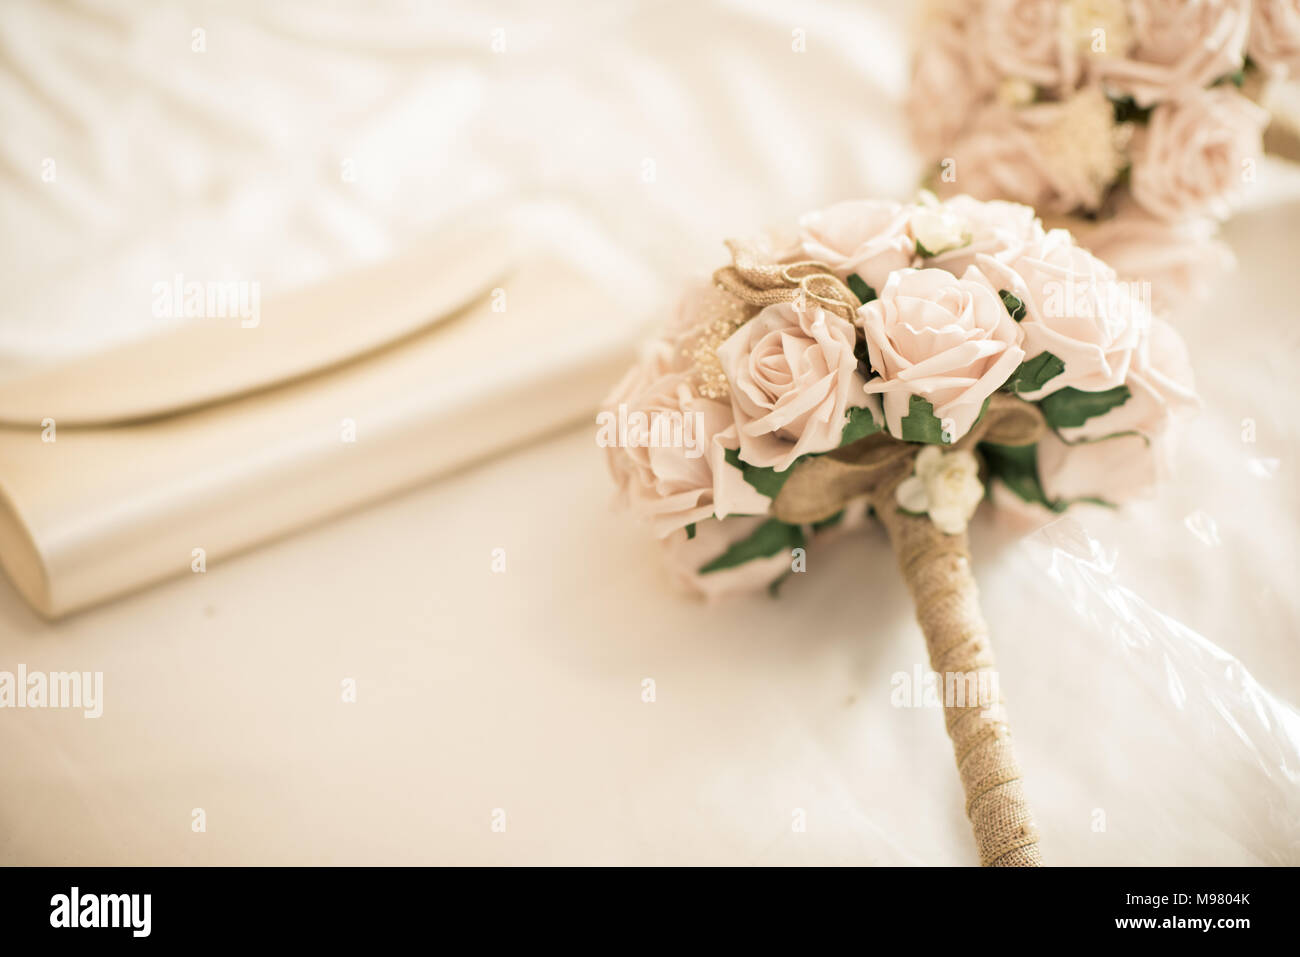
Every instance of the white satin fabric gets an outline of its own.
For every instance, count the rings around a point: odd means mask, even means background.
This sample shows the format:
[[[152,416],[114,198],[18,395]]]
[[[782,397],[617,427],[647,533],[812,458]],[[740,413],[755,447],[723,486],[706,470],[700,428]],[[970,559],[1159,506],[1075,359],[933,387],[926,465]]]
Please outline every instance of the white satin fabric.
[[[896,5],[660,2],[363,2],[327,6],[311,0],[212,2],[105,0],[58,6],[15,0],[0,20],[0,110],[6,118],[0,198],[5,220],[0,268],[9,296],[0,330],[0,354],[8,364],[37,361],[157,330],[150,308],[153,283],[173,277],[257,279],[266,297],[393,254],[461,214],[488,205],[510,209],[549,245],[561,244],[590,259],[609,258],[595,234],[671,281],[713,266],[725,236],[746,234],[847,194],[905,195],[917,180],[896,101],[903,91],[907,55]]]

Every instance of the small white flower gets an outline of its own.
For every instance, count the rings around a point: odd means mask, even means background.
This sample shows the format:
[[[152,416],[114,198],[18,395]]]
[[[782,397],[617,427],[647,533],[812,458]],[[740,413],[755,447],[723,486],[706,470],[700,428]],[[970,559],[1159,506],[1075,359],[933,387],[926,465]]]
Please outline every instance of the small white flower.
[[[1032,103],[1036,97],[1036,90],[1032,83],[1022,77],[1006,76],[1000,82],[997,89],[997,100],[1009,106],[1022,106]]]
[[[1116,124],[1113,105],[1099,85],[1091,85],[1058,104],[1051,104],[1042,115],[1046,120],[1034,135],[1040,154],[1047,169],[1052,169],[1064,202],[1096,210],[1129,161],[1127,150],[1134,131],[1131,123]]]
[[[940,204],[931,193],[922,190],[919,204],[910,215],[909,222],[910,233],[918,245],[918,253],[933,256],[971,243],[971,231],[967,222],[949,208]]]
[[[984,495],[984,490],[978,476],[979,464],[974,454],[968,450],[943,451],[938,445],[928,445],[917,457],[913,474],[897,486],[896,500],[902,509],[910,513],[928,514],[934,525],[946,534],[957,534],[963,531]]]

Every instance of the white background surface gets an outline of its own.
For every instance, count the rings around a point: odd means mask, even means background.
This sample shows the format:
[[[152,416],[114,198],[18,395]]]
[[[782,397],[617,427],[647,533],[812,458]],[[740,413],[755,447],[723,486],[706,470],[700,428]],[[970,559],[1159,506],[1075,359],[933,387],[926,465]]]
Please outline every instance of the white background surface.
[[[891,677],[923,662],[923,647],[882,533],[875,529],[818,550],[782,594],[705,607],[672,592],[647,533],[606,509],[611,490],[587,426],[359,514],[59,624],[42,623],[0,584],[0,669],[104,671],[104,717],[53,711],[0,711],[0,860],[9,863],[357,862],[974,863],[975,857],[939,712],[890,706]],[[269,292],[393,250],[475,202],[521,204],[544,223],[579,220],[640,261],[666,297],[687,272],[715,266],[721,240],[846,195],[904,195],[916,177],[896,103],[905,83],[906,47],[895,15],[864,5],[629,4],[480,12],[476,4],[319,11],[316,4],[97,4],[54,9],[14,2],[4,9],[0,101],[9,124],[0,172],[6,303],[0,347],[14,366],[153,330],[148,290],[173,274],[257,277]],[[1050,863],[1298,863],[1294,779],[1260,770],[1245,747],[1184,718],[1211,711],[1203,696],[1122,651],[1123,630],[1096,629],[1070,613],[1010,514],[983,513],[975,527],[976,558],[1028,784]],[[1208,407],[1189,433],[1180,478],[1157,503],[1077,516],[1115,560],[1118,579],[1237,657],[1282,698],[1300,700],[1295,383],[1297,368],[1293,208],[1241,217],[1229,232],[1245,268],[1204,312],[1180,318]],[[207,54],[190,52],[192,27],[207,29]],[[58,181],[41,183],[41,160],[56,157]],[[344,678],[357,679],[357,703],[339,701]],[[507,572],[491,572],[491,549],[506,548]],[[506,809],[507,833],[490,831],[492,809]],[[507,54],[490,52],[495,27],[506,29]],[[792,30],[807,30],[807,53],[791,52]],[[191,831],[192,809],[207,811],[207,833]],[[346,158],[357,159],[357,183],[339,175]],[[656,681],[656,703],[641,701],[643,679]],[[796,808],[807,812],[807,832],[791,830]]]

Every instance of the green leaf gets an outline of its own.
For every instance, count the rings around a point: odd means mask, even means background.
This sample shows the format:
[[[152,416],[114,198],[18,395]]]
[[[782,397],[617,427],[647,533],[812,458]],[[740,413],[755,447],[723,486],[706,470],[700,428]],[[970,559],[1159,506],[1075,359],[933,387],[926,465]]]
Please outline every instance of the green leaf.
[[[901,438],[905,441],[935,444],[949,444],[944,437],[942,422],[935,416],[932,403],[917,394],[910,397],[908,415],[901,419]]]
[[[1049,426],[1055,429],[1081,426],[1087,419],[1100,415],[1125,402],[1132,394],[1127,386],[1122,385],[1100,392],[1088,392],[1069,387],[1064,388],[1041,399],[1040,407]]]
[[[931,252],[917,239],[915,246],[917,254],[925,258],[931,258],[936,254]]]
[[[735,567],[751,560],[773,556],[782,551],[804,546],[803,530],[797,525],[788,524],[775,519],[769,519],[758,526],[750,536],[734,543],[719,556],[701,567],[698,573],[707,574]]]
[[[877,298],[876,290],[868,284],[856,273],[852,273],[847,278],[846,282],[851,291],[855,294],[860,301],[864,304]]]
[[[1099,497],[1091,496],[1085,496],[1072,499],[1069,504],[1083,503],[1095,505],[1112,509],[1116,509],[1119,507],[1114,503]]]
[[[883,425],[877,424],[870,410],[866,407],[850,407],[846,412],[847,421],[843,429],[840,445],[844,446],[881,431]]]
[[[742,471],[744,480],[763,495],[775,499],[792,473],[797,461],[784,471],[779,472],[769,467],[756,467],[743,462],[740,458],[738,449],[727,449],[724,454],[725,461]]]
[[[1071,499],[1055,500],[1048,499],[1042,486],[1037,467],[1037,445],[1011,446],[981,443],[978,447],[988,467],[990,478],[999,478],[1015,493],[1025,501],[1041,505],[1056,513],[1062,512],[1072,505],[1085,503],[1115,509],[1115,504],[1099,497],[1084,496]]]
[[[812,523],[812,530],[818,531],[835,526],[843,520],[846,511],[842,509],[840,511],[822,520]]]
[[[1218,85],[1231,84],[1238,89],[1242,88],[1245,82],[1245,74],[1246,68],[1244,67],[1232,73],[1224,75],[1216,80],[1213,85],[1218,86]]]
[[[1139,437],[1148,447],[1152,444],[1150,437],[1136,429],[1125,429],[1099,436],[1089,437],[1078,437],[1071,439],[1066,439],[1062,436],[1058,436],[1064,445],[1071,446],[1091,444],[1116,438],[1129,437]]]
[[[1147,123],[1154,108],[1153,106],[1143,107],[1138,106],[1135,100],[1132,96],[1111,97],[1116,123],[1132,122],[1143,124]]]
[[[687,534],[688,540],[696,538],[696,523],[691,523],[684,527]]]
[[[1026,308],[1023,302],[1016,296],[1007,290],[1000,290],[999,295],[1013,320],[1020,322],[1024,317],[1026,313]]]
[[[869,350],[864,338],[855,339],[854,351],[854,355],[856,359],[870,370]]]
[[[742,471],[743,480],[764,495],[775,500],[799,463],[805,459],[821,453],[811,453],[797,458],[785,471],[778,471],[772,468],[754,466],[744,462],[740,457],[739,449],[726,449],[724,453],[724,461]],[[846,412],[846,421],[841,433],[841,447],[882,430],[883,425],[876,423],[869,409],[865,407],[851,407]]]
[[[1062,512],[1068,504],[1047,499],[1038,474],[1037,457],[1037,445],[1009,446],[990,443],[980,443],[978,447],[988,466],[990,477],[1000,478],[1009,488],[1025,501],[1042,505],[1055,512]]]
[[[1021,364],[1010,377],[1004,387],[1014,394],[1037,391],[1049,381],[1064,371],[1065,367],[1064,361],[1049,352],[1043,352]]]

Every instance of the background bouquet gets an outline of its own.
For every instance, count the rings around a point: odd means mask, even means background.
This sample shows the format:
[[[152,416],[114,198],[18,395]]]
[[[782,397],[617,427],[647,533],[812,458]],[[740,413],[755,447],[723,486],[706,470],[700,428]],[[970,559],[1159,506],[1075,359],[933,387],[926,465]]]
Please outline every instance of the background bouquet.
[[[1199,295],[1232,258],[1214,238],[1217,222],[1226,216],[1255,176],[1269,114],[1256,103],[1266,79],[1285,79],[1300,70],[1300,6],[1292,0],[959,0],[929,6],[916,51],[909,113],[917,146],[934,165],[934,189],[1025,202],[1068,226],[1082,243],[1124,275],[1151,280],[1157,309],[1175,308],[1186,294]]]

